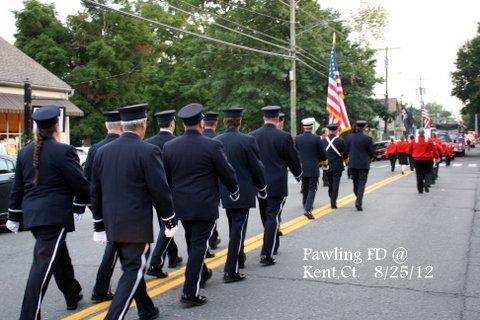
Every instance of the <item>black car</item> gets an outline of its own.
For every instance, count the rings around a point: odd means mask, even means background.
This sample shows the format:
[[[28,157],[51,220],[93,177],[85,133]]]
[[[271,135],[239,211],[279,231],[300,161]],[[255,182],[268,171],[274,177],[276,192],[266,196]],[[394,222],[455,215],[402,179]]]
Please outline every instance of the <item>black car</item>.
[[[15,167],[16,162],[15,158],[7,155],[0,155],[0,225],[4,225],[6,223],[8,216],[8,211],[9,197],[12,186],[14,181]]]

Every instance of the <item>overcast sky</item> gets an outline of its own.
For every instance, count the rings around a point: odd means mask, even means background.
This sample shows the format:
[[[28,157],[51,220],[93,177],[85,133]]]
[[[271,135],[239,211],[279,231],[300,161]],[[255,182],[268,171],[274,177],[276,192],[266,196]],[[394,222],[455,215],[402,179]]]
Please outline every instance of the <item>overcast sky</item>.
[[[451,87],[450,72],[454,70],[454,62],[458,48],[468,40],[475,36],[478,22],[480,22],[480,1],[474,0],[441,1],[425,0],[371,0],[367,2],[381,5],[387,10],[389,23],[385,35],[385,39],[374,45],[378,48],[388,46],[401,48],[390,52],[389,59],[389,95],[418,106],[419,98],[416,94],[416,89],[419,85],[419,77],[424,78],[423,85],[426,89],[425,102],[436,101],[445,105],[448,109],[457,113],[461,107],[461,102],[450,95]],[[2,9],[0,13],[0,36],[13,43],[15,30],[14,19],[12,10],[20,10],[23,6],[21,0],[2,0]],[[342,14],[343,18],[348,20],[352,12],[358,8],[362,1],[356,0],[319,0],[322,6],[335,8]],[[47,2],[54,2],[60,18],[64,21],[68,14],[76,13],[81,7],[80,0],[43,0]],[[384,52],[378,52],[377,76],[384,76]],[[378,85],[375,91],[378,97],[383,98],[385,89],[385,85]],[[348,86],[345,90],[348,94]]]

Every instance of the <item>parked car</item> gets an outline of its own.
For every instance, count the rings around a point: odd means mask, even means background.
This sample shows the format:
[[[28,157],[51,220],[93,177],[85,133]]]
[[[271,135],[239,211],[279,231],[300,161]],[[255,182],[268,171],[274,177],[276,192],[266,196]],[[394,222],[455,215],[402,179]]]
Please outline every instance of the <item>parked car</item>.
[[[10,156],[6,155],[0,155],[0,225],[4,225],[6,222],[8,217],[8,213],[9,197],[11,189],[13,185],[14,180],[15,168],[16,161],[15,157]]]
[[[78,155],[80,160],[80,164],[82,167],[83,168],[85,164],[87,157],[89,149],[89,147],[76,147],[77,155]]]
[[[375,142],[374,145],[374,160],[382,160],[387,159],[387,155],[386,154],[387,148],[389,141],[382,141],[378,142]]]

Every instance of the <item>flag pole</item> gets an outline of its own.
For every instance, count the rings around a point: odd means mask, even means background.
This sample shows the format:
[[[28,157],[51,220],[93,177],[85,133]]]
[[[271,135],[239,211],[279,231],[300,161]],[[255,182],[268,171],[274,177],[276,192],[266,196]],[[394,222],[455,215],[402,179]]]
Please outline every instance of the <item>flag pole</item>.
[[[333,32],[332,47],[333,48],[335,48],[336,44],[336,34],[337,33]]]

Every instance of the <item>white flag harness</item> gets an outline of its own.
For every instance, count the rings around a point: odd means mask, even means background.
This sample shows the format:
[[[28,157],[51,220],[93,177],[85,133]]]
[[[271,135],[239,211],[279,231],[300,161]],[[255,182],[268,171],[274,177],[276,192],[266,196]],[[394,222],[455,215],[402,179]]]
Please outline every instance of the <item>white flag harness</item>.
[[[328,143],[328,147],[327,145],[326,150],[327,152],[331,147],[335,153],[340,157],[342,157],[341,153],[338,150],[333,144],[333,142],[339,137],[337,136],[330,140],[330,139],[327,135],[326,139]]]

